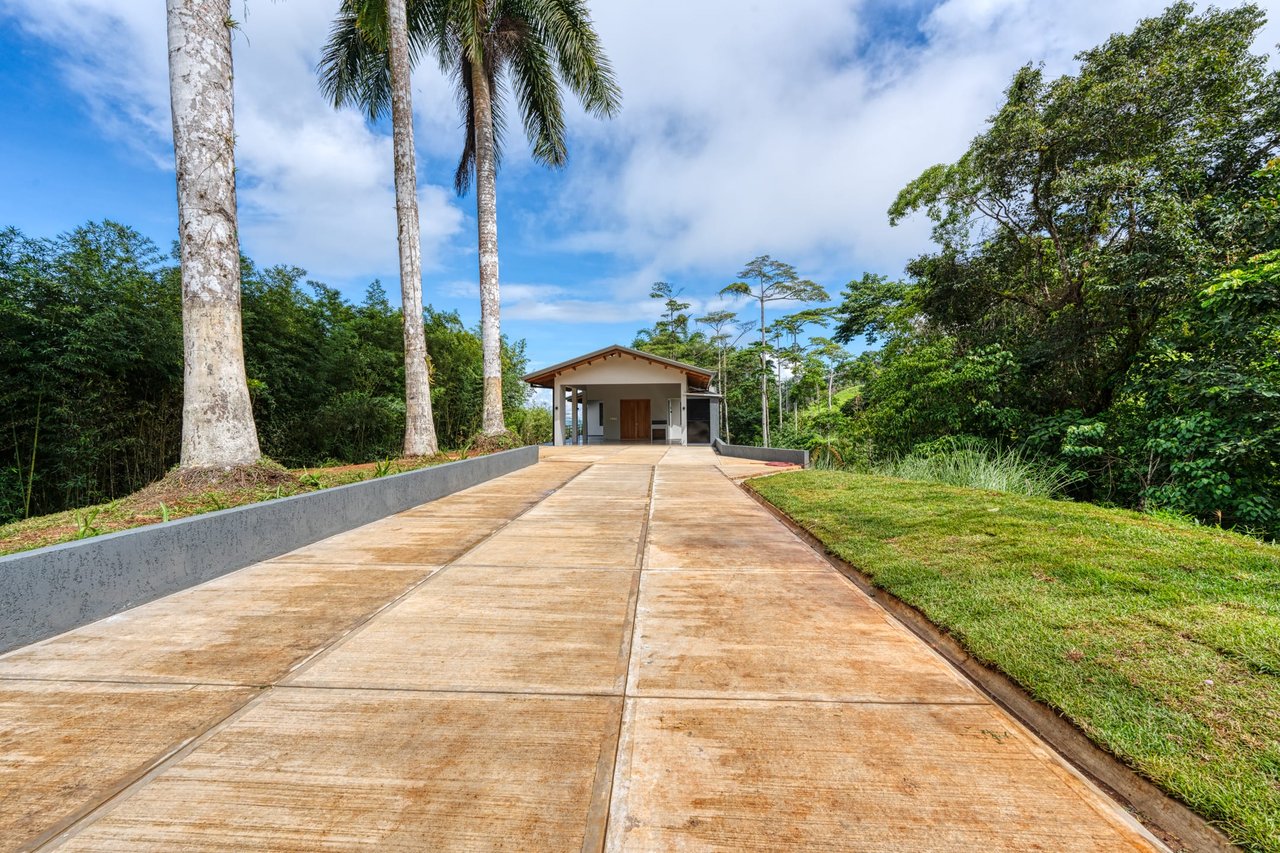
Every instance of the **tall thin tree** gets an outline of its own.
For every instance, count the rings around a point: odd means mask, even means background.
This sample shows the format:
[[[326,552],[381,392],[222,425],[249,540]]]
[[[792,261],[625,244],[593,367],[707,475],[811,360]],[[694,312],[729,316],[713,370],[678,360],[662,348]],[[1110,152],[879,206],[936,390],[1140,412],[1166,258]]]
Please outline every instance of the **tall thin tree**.
[[[182,468],[231,467],[257,462],[261,455],[246,378],[242,334],[234,150],[234,123],[230,0],[166,0],[170,87],[178,201],[184,350],[184,398],[180,464]]]
[[[717,358],[718,390],[722,396],[720,408],[726,443],[732,443],[729,425],[729,395],[727,371],[728,365],[728,354],[754,324],[750,322],[738,322],[736,312],[725,310],[717,310],[695,320],[699,323],[705,325],[713,331],[710,340],[716,348]],[[739,330],[735,337],[728,330],[731,325]]]
[[[779,429],[782,423],[784,408],[784,391],[783,370],[785,366],[791,374],[794,383],[795,371],[804,361],[804,350],[799,341],[799,336],[808,325],[826,326],[830,320],[830,310],[823,308],[810,308],[777,318],[770,327],[777,345],[775,349],[777,365]],[[790,336],[791,342],[789,347],[783,346],[783,338]]]
[[[577,96],[589,114],[604,117],[614,116],[620,105],[620,92],[594,29],[584,0],[412,0],[408,24],[412,45],[435,48],[443,69],[455,78],[459,107],[464,114],[465,140],[454,183],[460,196],[475,184],[476,195],[484,383],[483,430],[492,435],[506,430],[503,412],[496,181],[504,126],[503,95],[509,85],[535,160],[551,166],[564,165],[567,155],[561,86]],[[336,21],[320,69],[327,92],[373,105],[384,101],[385,76],[377,72],[378,56],[340,27]]]
[[[753,281],[754,285],[745,280],[732,283],[721,290],[720,294],[732,294],[747,297],[758,301],[760,316],[761,401],[761,422],[763,447],[770,447],[768,377],[768,354],[770,350],[767,337],[769,330],[765,320],[766,306],[770,303],[784,300],[804,303],[826,301],[830,298],[823,288],[812,281],[799,279],[794,267],[765,255],[756,258],[749,262],[739,274],[739,278]]]
[[[406,413],[404,449],[405,456],[431,455],[438,450],[432,407],[423,322],[423,297],[420,232],[410,76],[412,61],[423,38],[412,39],[407,0],[344,0],[332,28],[321,66],[321,88],[336,106],[361,105],[372,120],[391,112],[393,135],[394,175],[403,323]],[[431,10],[423,3],[415,1],[416,29],[422,29],[421,20]]]
[[[830,338],[819,336],[810,338],[810,343],[816,355],[823,362],[827,397],[827,409],[831,410],[833,406],[834,384],[837,375],[845,368],[849,361],[850,355],[848,351]]]

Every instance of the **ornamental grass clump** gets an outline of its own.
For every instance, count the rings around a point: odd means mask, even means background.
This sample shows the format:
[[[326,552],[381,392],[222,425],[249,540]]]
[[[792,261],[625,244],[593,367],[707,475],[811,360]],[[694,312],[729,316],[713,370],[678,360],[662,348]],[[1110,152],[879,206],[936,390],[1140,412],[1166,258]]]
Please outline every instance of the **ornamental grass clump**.
[[[920,446],[909,455],[882,462],[874,467],[874,473],[902,479],[966,487],[1028,496],[1053,497],[1061,495],[1078,476],[1062,465],[1046,466],[1029,459],[1024,452],[1015,448],[990,447],[972,439],[952,439]]]

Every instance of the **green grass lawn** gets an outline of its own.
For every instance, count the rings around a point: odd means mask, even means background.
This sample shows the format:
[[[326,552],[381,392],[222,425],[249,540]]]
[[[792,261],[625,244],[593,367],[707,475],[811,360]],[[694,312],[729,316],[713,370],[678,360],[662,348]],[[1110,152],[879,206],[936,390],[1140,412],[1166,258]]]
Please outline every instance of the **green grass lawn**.
[[[956,637],[970,652],[1007,674],[1033,695],[1064,713],[1095,741],[1199,812],[1249,850],[1280,851],[1280,548],[1239,535],[1088,505],[838,472],[810,470],[756,479],[748,485],[821,539],[834,552]]]

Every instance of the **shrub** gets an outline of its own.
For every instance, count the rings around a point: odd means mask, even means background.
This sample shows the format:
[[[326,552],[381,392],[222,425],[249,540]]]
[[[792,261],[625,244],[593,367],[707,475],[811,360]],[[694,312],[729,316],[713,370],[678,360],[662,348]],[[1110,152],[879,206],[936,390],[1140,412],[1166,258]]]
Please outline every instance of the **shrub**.
[[[889,477],[967,487],[1030,496],[1053,497],[1062,493],[1076,477],[1063,465],[1047,466],[1034,462],[1018,449],[988,447],[972,437],[942,440],[919,446],[907,456],[882,462],[873,468],[875,473]]]

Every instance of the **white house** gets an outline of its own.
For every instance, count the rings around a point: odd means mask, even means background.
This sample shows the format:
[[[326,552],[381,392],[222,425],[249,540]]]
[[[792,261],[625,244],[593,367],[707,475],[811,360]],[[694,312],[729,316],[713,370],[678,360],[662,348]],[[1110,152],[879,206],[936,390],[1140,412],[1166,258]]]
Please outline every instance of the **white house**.
[[[531,373],[523,378],[531,386],[552,389],[554,444],[618,442],[709,444],[718,436],[721,396],[713,391],[711,371],[618,345],[614,345]]]

